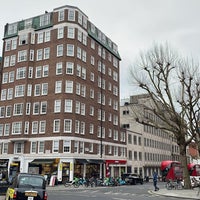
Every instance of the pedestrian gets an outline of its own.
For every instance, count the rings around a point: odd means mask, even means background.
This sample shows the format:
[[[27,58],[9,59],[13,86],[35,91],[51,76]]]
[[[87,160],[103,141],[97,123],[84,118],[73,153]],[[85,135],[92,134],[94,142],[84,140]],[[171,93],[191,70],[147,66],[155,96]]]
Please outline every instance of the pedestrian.
[[[157,187],[158,175],[156,171],[153,173],[153,182],[155,190],[156,191],[158,191],[160,189]]]

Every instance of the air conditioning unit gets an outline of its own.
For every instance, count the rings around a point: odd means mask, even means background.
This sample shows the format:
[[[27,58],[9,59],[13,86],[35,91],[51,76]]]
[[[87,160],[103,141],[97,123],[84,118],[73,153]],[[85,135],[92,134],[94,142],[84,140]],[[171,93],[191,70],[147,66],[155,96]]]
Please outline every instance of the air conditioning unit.
[[[88,153],[89,149],[90,148],[85,148],[85,152],[86,150]]]

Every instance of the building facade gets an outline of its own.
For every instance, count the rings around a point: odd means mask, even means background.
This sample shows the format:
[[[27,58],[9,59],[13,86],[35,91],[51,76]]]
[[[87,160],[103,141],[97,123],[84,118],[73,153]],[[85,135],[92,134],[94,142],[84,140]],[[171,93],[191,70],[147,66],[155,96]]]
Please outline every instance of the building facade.
[[[121,126],[127,130],[127,171],[131,173],[135,173],[140,174],[144,177],[152,177],[154,171],[157,171],[159,175],[161,175],[160,168],[161,161],[166,160],[179,160],[179,148],[173,135],[173,134],[157,128],[151,123],[142,123],[138,122],[138,118],[141,121],[145,119],[151,119],[151,122],[162,123],[157,117],[146,108],[151,105],[151,100],[149,95],[144,94],[138,95],[130,96],[130,99],[124,101],[120,108],[120,112]]]
[[[112,176],[118,176],[125,170],[126,162],[126,133],[120,129],[119,80],[120,57],[117,45],[95,26],[79,8],[71,6],[64,6],[34,17],[5,25],[2,64],[0,114],[0,136],[1,140],[0,147],[1,166],[7,168],[10,177],[17,172],[32,172],[44,174],[56,173],[60,182],[64,179],[72,180],[74,176],[97,176],[101,177],[106,175],[106,168]]]

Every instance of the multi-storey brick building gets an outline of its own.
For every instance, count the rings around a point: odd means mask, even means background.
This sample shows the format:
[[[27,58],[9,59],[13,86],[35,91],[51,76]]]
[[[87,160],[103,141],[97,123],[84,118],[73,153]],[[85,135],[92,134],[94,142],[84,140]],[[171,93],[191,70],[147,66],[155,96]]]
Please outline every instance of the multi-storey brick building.
[[[147,176],[151,176],[155,170],[161,175],[160,167],[161,161],[166,160],[179,160],[179,148],[173,133],[167,131],[162,129],[156,128],[155,124],[162,124],[162,121],[149,110],[148,107],[153,104],[151,99],[148,94],[143,94],[137,95],[130,96],[130,99],[125,101],[121,106],[120,111],[121,126],[127,130],[127,171],[130,173],[136,173],[140,174],[144,177]],[[149,121],[149,123],[140,123],[144,120]]]
[[[1,86],[0,117],[0,141],[1,165],[7,167],[10,175],[13,175],[16,171],[27,172],[33,171],[37,173],[48,174],[54,171],[58,172],[58,179],[66,178],[73,179],[74,175],[86,176],[97,175],[104,176],[106,170],[105,166],[110,169],[112,176],[119,176],[121,172],[126,170],[126,133],[120,130],[119,95],[119,69],[120,57],[117,45],[95,26],[79,8],[71,6],[64,6],[34,17],[5,25],[3,51]]]

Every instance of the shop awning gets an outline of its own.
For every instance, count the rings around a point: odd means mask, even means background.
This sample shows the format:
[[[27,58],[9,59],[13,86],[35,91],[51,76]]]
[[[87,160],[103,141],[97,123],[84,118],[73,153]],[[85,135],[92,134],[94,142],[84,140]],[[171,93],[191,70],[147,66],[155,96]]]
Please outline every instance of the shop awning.
[[[87,164],[88,163],[86,159],[76,159],[76,164]]]
[[[104,160],[92,159],[76,159],[76,163],[79,164],[99,164],[104,163]]]
[[[91,159],[87,159],[87,162],[93,164],[100,164],[104,163],[104,160]]]
[[[106,163],[109,164],[126,164],[127,161],[125,160],[106,160]]]
[[[30,163],[35,164],[51,164],[56,160],[54,159],[35,159]]]

